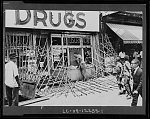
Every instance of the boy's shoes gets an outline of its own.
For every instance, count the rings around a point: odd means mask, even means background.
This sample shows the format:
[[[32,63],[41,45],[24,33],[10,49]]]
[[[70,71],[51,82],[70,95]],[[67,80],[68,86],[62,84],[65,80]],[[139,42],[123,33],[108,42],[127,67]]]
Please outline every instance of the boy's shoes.
[[[123,94],[126,94],[126,90],[123,90]]]

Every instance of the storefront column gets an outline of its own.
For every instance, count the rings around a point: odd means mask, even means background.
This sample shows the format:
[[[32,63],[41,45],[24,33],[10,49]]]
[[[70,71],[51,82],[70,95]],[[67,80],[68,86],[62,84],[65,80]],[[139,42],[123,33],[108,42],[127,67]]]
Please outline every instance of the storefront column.
[[[82,58],[84,61],[84,53],[83,48],[84,50],[83,44],[83,40],[84,39],[80,38],[81,50],[82,54]]]
[[[98,61],[98,62],[102,62],[101,61],[100,57],[101,58],[100,52],[99,39],[98,34],[96,34],[95,37],[97,48]]]
[[[70,56],[69,51],[69,47],[67,47],[67,51],[68,59],[68,66],[70,66]],[[67,40],[66,41],[68,46],[68,43],[67,34],[65,35]]]
[[[54,63],[53,57],[53,53],[52,40],[52,33],[50,36],[50,41],[51,45],[50,43],[51,53],[51,69],[53,69]]]
[[[47,62],[48,74],[50,77],[50,61],[49,58],[50,60],[49,50],[50,46],[49,48],[48,42],[49,38],[46,38],[47,42],[46,40],[47,44]]]
[[[62,54],[63,66],[64,68],[64,54],[63,41],[63,34],[61,34],[61,42]]]
[[[95,41],[93,33],[92,36],[92,41],[93,51],[93,55],[92,60],[93,58],[93,63],[96,68],[95,76],[97,77],[97,65],[96,58],[97,60],[96,56],[96,52]]]
[[[100,34],[102,38],[102,43],[101,41],[102,46],[101,44],[102,48],[102,52],[103,50],[102,57],[103,57],[102,64],[103,62],[102,70],[103,74],[102,72],[102,76],[104,76],[104,72],[105,68],[104,70],[105,61],[103,60],[105,60],[105,56],[104,45],[104,38],[102,33],[100,33]]]
[[[100,59],[99,48],[99,44],[97,34],[95,34],[94,37],[95,42],[95,46],[96,58],[96,62],[97,72],[97,76],[99,76],[98,73],[99,75],[100,63],[101,63],[99,57]]]

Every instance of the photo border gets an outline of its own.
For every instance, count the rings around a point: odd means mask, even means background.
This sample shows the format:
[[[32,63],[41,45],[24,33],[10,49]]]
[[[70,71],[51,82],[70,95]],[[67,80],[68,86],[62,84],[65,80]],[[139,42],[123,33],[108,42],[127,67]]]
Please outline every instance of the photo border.
[[[4,5],[3,3],[3,10],[8,9],[33,9],[33,10],[37,9],[39,10],[44,8],[44,10],[74,10],[85,11],[83,10],[92,11],[138,11],[142,11],[143,13],[143,55],[144,63],[143,68],[144,66],[143,73],[143,79],[147,79],[146,78],[146,57],[147,49],[146,51],[147,45],[146,47],[147,42],[146,37],[148,36],[146,27],[148,22],[146,19],[147,14],[146,7],[147,7],[146,4],[100,4],[49,4],[32,3],[27,3],[10,1],[6,1]],[[148,89],[148,83],[145,81],[147,80],[143,80],[143,105],[142,107],[138,107],[118,106],[50,106],[52,107],[44,106],[31,106],[21,107],[23,106],[15,107],[3,107],[3,115],[16,115],[35,114],[64,114],[61,112],[65,109],[69,110],[84,109],[84,108],[89,109],[97,109],[101,112],[97,114],[100,114],[105,115],[109,114],[113,114],[132,115],[145,115],[147,114],[147,110],[146,110],[148,102],[148,100],[146,100],[147,95],[146,86]],[[4,13],[3,16],[3,38],[5,38],[5,23]],[[3,54],[3,75],[4,73],[4,56]],[[86,114],[92,114],[90,113],[83,113]],[[3,84],[4,86],[4,82],[3,80]],[[34,4],[34,8],[33,5],[33,4]],[[4,46],[4,41],[3,44]],[[4,79],[4,74],[3,77]]]

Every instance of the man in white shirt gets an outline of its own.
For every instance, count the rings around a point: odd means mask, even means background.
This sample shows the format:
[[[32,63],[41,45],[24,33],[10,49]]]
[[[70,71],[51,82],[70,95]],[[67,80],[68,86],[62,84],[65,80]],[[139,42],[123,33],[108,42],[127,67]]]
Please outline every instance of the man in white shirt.
[[[15,53],[11,54],[10,54],[9,58],[10,58],[9,62],[5,64],[5,80],[6,90],[6,94],[8,102],[8,105],[11,106],[18,106],[18,102],[19,92],[20,85],[18,70],[16,63],[16,57]]]

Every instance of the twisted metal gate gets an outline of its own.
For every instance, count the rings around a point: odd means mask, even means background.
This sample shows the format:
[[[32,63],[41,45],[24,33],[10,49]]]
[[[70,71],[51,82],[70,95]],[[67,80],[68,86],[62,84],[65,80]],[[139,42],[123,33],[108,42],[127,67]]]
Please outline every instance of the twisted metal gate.
[[[48,35],[43,34],[19,32],[6,32],[5,43],[5,57],[8,58],[9,54],[15,52],[17,56],[17,63],[19,70],[19,78],[23,81],[33,82],[36,84],[33,90],[35,95],[33,97],[37,96],[38,95],[42,96],[53,95],[60,95],[64,94],[66,95],[70,92],[76,96],[77,96],[79,92],[86,95],[89,93],[99,92],[100,93],[102,91],[106,91],[110,90],[106,84],[113,85],[116,83],[108,79],[107,82],[102,82],[104,81],[99,80],[99,77],[103,77],[104,75],[106,63],[105,65],[105,58],[107,57],[109,58],[116,55],[116,54],[111,44],[107,35],[105,34],[95,35],[91,35],[92,41],[92,56],[90,57],[92,61],[89,66],[88,64],[87,67],[87,75],[90,74],[90,78],[86,82],[82,81],[78,81],[74,82],[70,79],[68,75],[69,75],[70,67],[66,66],[64,62],[65,60],[65,56],[63,55],[58,59],[56,64],[54,64],[51,39],[50,40]],[[60,49],[63,53],[64,48],[60,48]],[[110,62],[108,63],[113,63],[114,59]]]

